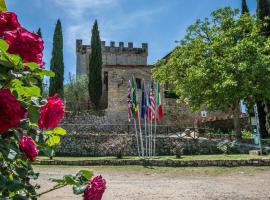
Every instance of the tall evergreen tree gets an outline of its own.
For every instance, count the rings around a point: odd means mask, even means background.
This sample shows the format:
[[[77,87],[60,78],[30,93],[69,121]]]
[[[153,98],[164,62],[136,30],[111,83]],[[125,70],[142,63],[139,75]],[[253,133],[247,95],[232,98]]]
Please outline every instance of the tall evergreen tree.
[[[42,36],[41,28],[39,28],[37,32],[37,33],[41,38]]]
[[[242,0],[241,11],[242,14],[246,14],[245,13],[249,14],[249,10],[247,5],[246,0]]]
[[[102,93],[102,74],[101,76],[102,70],[102,55],[101,42],[98,27],[98,23],[96,19],[95,21],[92,29],[91,44],[91,53],[89,59],[89,71],[88,69],[89,75],[89,84],[88,86],[90,99],[91,101],[94,105],[96,109],[98,109],[100,104],[100,101]]]
[[[41,93],[42,96],[43,93],[43,80],[39,79],[38,80],[38,85],[40,89]],[[36,33],[37,34],[42,38],[42,34],[41,29],[40,27]]]
[[[268,0],[257,0],[257,11],[256,9],[257,14],[257,18],[262,21],[263,21],[265,25],[263,31],[264,32],[266,36],[270,36],[270,18],[269,20],[270,16],[270,1]]]
[[[63,41],[62,28],[60,19],[58,19],[55,29],[54,35],[53,38],[53,45],[52,56],[50,66],[50,70],[54,72],[56,77],[50,78],[49,95],[52,96],[57,92],[62,99],[64,96],[63,84],[64,80],[64,71],[63,52]]]
[[[261,134],[263,138],[265,138],[269,137],[270,129],[270,100],[264,102],[262,101],[257,102],[259,119],[260,127]],[[266,36],[270,36],[270,21],[269,16],[270,18],[270,1],[268,0],[257,0],[257,9],[256,11],[257,15],[257,19],[263,22],[265,26],[264,27],[262,31]]]

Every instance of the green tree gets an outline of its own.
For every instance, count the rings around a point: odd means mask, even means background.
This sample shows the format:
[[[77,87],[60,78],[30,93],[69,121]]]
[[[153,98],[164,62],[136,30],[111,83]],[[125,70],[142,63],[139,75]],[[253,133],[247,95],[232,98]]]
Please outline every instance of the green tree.
[[[55,73],[55,77],[50,79],[49,94],[51,96],[53,96],[57,92],[62,99],[64,96],[64,90],[63,86],[64,78],[64,71],[63,52],[63,41],[62,28],[60,19],[58,19],[55,29],[54,35],[53,38],[53,44],[52,57],[50,65],[50,69]]]
[[[37,33],[41,38],[42,36],[41,28],[39,28],[37,32]]]
[[[89,83],[88,87],[89,91],[89,96],[91,101],[97,110],[99,108],[101,96],[102,94],[102,78],[101,74],[102,70],[102,59],[101,42],[98,27],[98,23],[96,19],[95,21],[92,29],[91,46],[91,53],[89,59]]]
[[[249,14],[249,10],[247,5],[246,0],[242,0],[241,9],[241,13],[244,14]]]
[[[66,109],[69,109],[76,112],[86,110],[88,106],[87,103],[89,99],[88,90],[88,76],[80,76],[76,78],[70,74],[69,75],[69,81],[64,87],[64,94],[66,102]],[[78,103],[73,103],[76,102]]]
[[[260,130],[263,138],[269,137],[270,129],[270,102],[269,100],[264,102],[261,101],[257,102],[258,108],[259,119],[260,125]],[[270,4],[269,0],[257,0],[257,19],[263,23],[262,30],[262,31],[266,36],[270,36]]]
[[[164,83],[170,83],[180,99],[190,105],[193,110],[198,110],[205,104],[209,110],[224,110],[231,109],[234,115],[234,126],[238,138],[241,138],[239,120],[239,100],[243,100],[252,107],[257,100],[264,100],[270,98],[270,93],[269,89],[270,85],[270,57],[267,53],[270,49],[270,40],[263,35],[260,30],[261,26],[254,17],[247,15],[243,15],[239,17],[239,10],[233,10],[228,7],[212,12],[211,17],[203,20],[198,20],[188,28],[186,37],[180,43],[167,62],[161,60],[153,70],[154,77]]]
[[[270,4],[269,0],[257,0],[257,11],[256,9],[257,17],[258,19],[264,22],[263,31],[268,37],[270,34],[270,19],[269,21],[270,13]]]

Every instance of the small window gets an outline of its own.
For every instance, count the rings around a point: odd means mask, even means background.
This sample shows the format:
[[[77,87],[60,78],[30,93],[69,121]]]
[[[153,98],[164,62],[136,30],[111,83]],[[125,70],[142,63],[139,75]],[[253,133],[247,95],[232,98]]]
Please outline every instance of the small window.
[[[137,78],[134,80],[136,81],[137,89],[141,89],[142,87],[142,83],[141,79]]]

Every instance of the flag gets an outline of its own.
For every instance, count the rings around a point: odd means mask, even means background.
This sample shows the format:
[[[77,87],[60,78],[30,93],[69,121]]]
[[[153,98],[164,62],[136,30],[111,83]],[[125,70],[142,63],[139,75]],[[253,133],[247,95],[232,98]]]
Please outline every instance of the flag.
[[[129,79],[128,90],[127,100],[128,106],[128,120],[130,123],[132,116],[132,106],[131,91],[131,83]]]
[[[142,82],[142,92],[141,107],[141,112],[140,115],[141,113],[141,118],[144,119],[146,114],[146,99],[145,94],[144,79]]]
[[[132,83],[132,114],[135,119],[138,120],[138,107],[137,102],[136,87],[136,83],[134,79],[134,78],[133,76]]]
[[[150,106],[149,104],[150,110],[150,119],[153,120],[155,119],[155,98],[154,89],[154,85],[153,80],[151,85],[150,92],[150,98],[149,96],[150,100]]]
[[[160,123],[163,117],[163,110],[161,100],[160,86],[159,82],[157,82],[156,97],[157,113],[157,117],[158,123]]]

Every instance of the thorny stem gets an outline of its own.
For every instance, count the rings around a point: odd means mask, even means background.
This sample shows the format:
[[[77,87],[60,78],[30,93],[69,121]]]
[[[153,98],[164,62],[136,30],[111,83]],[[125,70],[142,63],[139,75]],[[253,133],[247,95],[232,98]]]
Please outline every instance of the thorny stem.
[[[64,187],[68,185],[66,183],[65,185],[55,186],[52,188],[48,190],[36,195],[36,197],[39,197],[45,194],[53,191]]]

